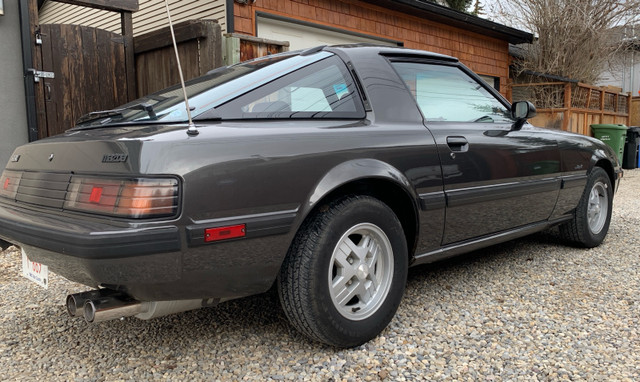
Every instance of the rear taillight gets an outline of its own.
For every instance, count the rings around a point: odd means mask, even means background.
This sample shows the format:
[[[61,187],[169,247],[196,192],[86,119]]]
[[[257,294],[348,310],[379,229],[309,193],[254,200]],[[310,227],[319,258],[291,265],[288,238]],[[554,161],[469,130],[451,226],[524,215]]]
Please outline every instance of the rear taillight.
[[[5,170],[0,178],[0,196],[8,198],[15,199],[20,181],[23,173],[7,170]]]
[[[178,209],[179,195],[179,189],[178,180],[171,178],[161,178],[113,179],[73,176],[65,198],[64,209],[89,212],[128,218],[144,218],[159,217],[175,215]]]

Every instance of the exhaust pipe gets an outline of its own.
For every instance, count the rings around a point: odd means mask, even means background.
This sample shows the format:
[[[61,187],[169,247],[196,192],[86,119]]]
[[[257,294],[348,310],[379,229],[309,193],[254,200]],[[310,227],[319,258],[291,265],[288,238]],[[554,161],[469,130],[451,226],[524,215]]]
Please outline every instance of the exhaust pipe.
[[[217,299],[202,299],[186,300],[164,301],[139,301],[124,293],[109,289],[98,289],[67,296],[67,310],[70,316],[74,317],[83,316],[88,323],[100,322],[132,316],[146,320],[167,315],[205,307],[215,306],[221,300]]]
[[[114,290],[108,289],[98,289],[89,291],[68,295],[66,299],[66,306],[68,314],[72,317],[79,317],[84,316],[84,310],[85,304],[88,300],[99,299],[105,297],[112,296],[121,293]]]
[[[101,322],[135,315],[148,311],[148,302],[144,303],[133,299],[125,295],[116,295],[114,296],[108,296],[97,299],[87,300],[84,306],[84,318],[88,323]]]

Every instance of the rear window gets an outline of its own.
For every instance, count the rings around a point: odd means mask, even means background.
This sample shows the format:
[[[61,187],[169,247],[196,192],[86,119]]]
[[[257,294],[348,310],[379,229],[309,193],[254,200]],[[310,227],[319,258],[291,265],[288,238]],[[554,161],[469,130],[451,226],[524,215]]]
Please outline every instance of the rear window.
[[[186,82],[186,89],[194,120],[217,118],[243,119],[250,118],[336,118],[365,116],[362,105],[350,75],[341,60],[329,52],[322,51],[309,55],[290,53],[269,56],[227,67],[218,68],[201,77]],[[176,85],[111,110],[91,113],[81,118],[78,128],[107,126],[113,124],[187,122],[187,116],[181,87]]]
[[[345,66],[339,58],[332,56],[286,75],[223,105],[216,109],[206,113],[198,118],[209,118],[218,117],[224,119],[281,119],[304,118],[363,118],[365,114],[363,105],[350,74]]]

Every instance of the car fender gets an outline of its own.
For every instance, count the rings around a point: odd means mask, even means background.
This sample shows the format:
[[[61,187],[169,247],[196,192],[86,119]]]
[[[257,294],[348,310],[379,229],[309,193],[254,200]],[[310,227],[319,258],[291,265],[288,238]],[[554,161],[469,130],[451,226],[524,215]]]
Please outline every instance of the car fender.
[[[599,166],[603,168],[608,173],[615,192],[619,183],[618,181],[622,174],[621,164],[615,151],[609,146],[603,142],[595,138],[591,138],[593,141],[593,149],[589,165],[588,174],[592,171],[594,167]],[[603,166],[603,162],[607,164]]]
[[[302,223],[314,209],[320,203],[331,193],[341,187],[356,181],[366,179],[372,179],[388,181],[394,184],[406,192],[412,201],[414,209],[418,208],[417,200],[418,196],[412,184],[402,172],[393,166],[385,162],[379,160],[368,158],[363,158],[346,161],[339,164],[328,170],[311,191],[306,201],[302,204],[294,225],[294,233],[299,228]]]

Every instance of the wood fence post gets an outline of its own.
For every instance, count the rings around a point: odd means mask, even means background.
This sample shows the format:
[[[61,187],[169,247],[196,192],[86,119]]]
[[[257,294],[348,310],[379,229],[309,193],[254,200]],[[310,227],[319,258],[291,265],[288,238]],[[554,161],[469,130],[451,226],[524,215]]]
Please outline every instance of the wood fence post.
[[[600,119],[599,123],[602,124],[604,123],[604,106],[605,94],[604,89],[600,89]]]
[[[200,37],[198,39],[200,46],[200,66],[198,75],[203,75],[209,71],[222,66],[222,53],[221,30],[220,25],[216,22],[208,20],[202,20],[202,24],[204,29],[204,38]]]
[[[123,11],[121,14],[121,30],[124,42],[125,65],[127,88],[127,101],[130,102],[137,98],[136,75],[134,46],[133,39],[133,35],[132,12],[128,11]]]
[[[562,130],[566,131],[570,131],[569,124],[571,116],[572,107],[571,102],[572,93],[571,95],[571,83],[565,83],[564,88],[564,100],[563,102],[565,110],[563,114]]]
[[[626,119],[627,121],[626,126],[630,126],[631,125],[632,105],[632,94],[633,93],[629,92],[627,94],[627,115]]]

